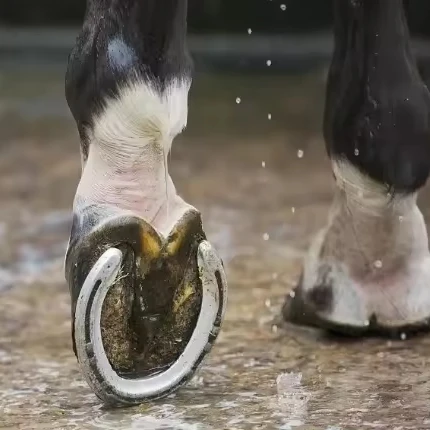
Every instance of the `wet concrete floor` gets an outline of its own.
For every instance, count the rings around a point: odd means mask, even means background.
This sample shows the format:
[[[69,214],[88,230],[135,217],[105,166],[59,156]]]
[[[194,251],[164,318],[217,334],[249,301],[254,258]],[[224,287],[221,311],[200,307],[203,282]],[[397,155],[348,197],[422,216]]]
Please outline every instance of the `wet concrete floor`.
[[[71,221],[70,208],[80,172],[77,135],[63,99],[62,70],[41,70],[31,75],[24,70],[14,70],[0,74],[0,301],[0,428],[17,429],[263,429],[430,429],[430,336],[403,340],[368,339],[363,341],[343,341],[314,330],[278,326],[277,317],[284,297],[297,281],[303,254],[314,233],[324,225],[333,192],[332,178],[324,153],[320,127],[324,88],[322,73],[302,77],[252,76],[197,76],[191,97],[189,128],[174,144],[170,170],[181,194],[202,211],[209,239],[217,246],[226,264],[230,290],[227,317],[215,348],[192,383],[166,399],[138,407],[115,410],[106,409],[92,393],[80,375],[71,347],[69,297],[61,269]],[[430,214],[430,194],[424,191],[421,203],[427,219]]]

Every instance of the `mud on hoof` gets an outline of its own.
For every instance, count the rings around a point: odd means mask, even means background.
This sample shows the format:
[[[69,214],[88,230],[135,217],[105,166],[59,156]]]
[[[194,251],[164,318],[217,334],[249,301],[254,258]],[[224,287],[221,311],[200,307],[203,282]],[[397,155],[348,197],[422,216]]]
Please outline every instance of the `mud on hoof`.
[[[133,404],[167,395],[189,379],[217,337],[225,307],[226,283],[221,261],[207,241],[202,228],[200,215],[196,210],[184,213],[167,238],[163,238],[147,222],[135,217],[113,218],[95,228],[70,245],[66,260],[66,271],[72,295],[74,328],[74,346],[85,377],[98,396],[107,402]]]
[[[356,335],[370,334],[375,335],[403,336],[415,331],[428,330],[430,318],[430,257],[426,227],[421,213],[416,204],[416,195],[400,196],[391,196],[371,182],[361,182],[355,191],[338,180],[338,189],[327,227],[314,239],[304,263],[303,273],[297,286],[286,298],[282,311],[284,320],[299,324],[317,327],[345,334]],[[358,183],[359,173],[349,168],[355,179],[347,183]]]

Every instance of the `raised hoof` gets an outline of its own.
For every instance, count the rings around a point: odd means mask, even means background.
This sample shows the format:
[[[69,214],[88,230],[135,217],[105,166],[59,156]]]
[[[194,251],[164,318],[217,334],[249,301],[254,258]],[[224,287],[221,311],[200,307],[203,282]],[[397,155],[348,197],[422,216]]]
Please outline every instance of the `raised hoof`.
[[[222,262],[213,248],[205,239],[198,211],[188,211],[178,222],[166,240],[147,223],[136,217],[125,217],[111,218],[70,244],[66,259],[66,273],[72,296],[72,307],[74,348],[84,377],[99,398],[109,404],[132,405],[163,397],[174,391],[190,379],[217,337],[226,307],[227,286]]]

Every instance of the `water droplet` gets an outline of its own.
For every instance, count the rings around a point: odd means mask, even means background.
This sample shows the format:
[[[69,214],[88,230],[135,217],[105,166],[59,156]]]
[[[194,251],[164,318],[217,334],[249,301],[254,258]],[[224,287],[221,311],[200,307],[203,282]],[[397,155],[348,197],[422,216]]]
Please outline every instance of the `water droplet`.
[[[357,147],[354,151],[354,155],[357,156],[359,155],[359,151]]]
[[[271,300],[270,299],[266,299],[265,302],[265,306],[268,308],[270,308],[271,304]]]
[[[286,5],[285,4],[281,4],[280,7],[282,11],[285,11],[286,9]]]
[[[264,169],[266,166],[266,165],[265,161],[262,161],[262,164],[261,164]]]
[[[272,63],[272,61],[271,60],[267,60],[266,63],[268,67],[270,67]]]
[[[289,292],[289,296],[292,298],[296,297],[295,296],[295,291],[293,290]]]
[[[268,119],[271,120],[272,118],[272,117],[271,113],[268,113]]]
[[[252,34],[252,29],[250,28],[249,27],[247,31],[249,35]]]
[[[406,332],[405,334],[404,332],[400,334],[400,339],[402,340],[406,340],[407,337]]]
[[[380,268],[382,268],[382,262],[381,260],[377,260],[374,262],[374,266],[379,269]]]
[[[272,325],[272,331],[273,333],[277,333],[278,329],[278,326],[276,325]]]
[[[300,149],[297,151],[297,156],[298,158],[302,158],[304,154],[304,151]]]
[[[241,98],[239,97],[236,98],[236,103],[239,104],[241,103]]]
[[[294,213],[295,213],[295,207],[291,207],[291,212]]]
[[[268,241],[270,237],[268,233],[264,233],[263,236],[263,240]]]

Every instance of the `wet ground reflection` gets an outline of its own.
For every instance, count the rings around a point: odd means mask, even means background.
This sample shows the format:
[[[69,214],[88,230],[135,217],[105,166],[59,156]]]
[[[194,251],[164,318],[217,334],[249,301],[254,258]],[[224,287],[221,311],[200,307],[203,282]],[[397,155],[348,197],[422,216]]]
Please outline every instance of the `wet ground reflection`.
[[[252,100],[248,89],[256,86],[255,78],[204,78],[196,87],[190,118],[190,130],[175,144],[171,164],[174,178],[183,196],[202,211],[208,235],[225,260],[230,286],[229,306],[223,330],[210,358],[191,384],[163,401],[124,410],[107,410],[98,401],[81,378],[70,342],[69,298],[62,271],[63,260],[70,223],[70,207],[80,170],[75,131],[72,124],[58,117],[46,116],[41,120],[2,111],[0,122],[4,136],[0,144],[0,238],[3,244],[0,252],[0,428],[63,429],[284,429],[430,429],[429,392],[430,337],[393,341],[374,339],[356,342],[333,338],[316,331],[279,326],[277,318],[284,295],[293,287],[300,271],[301,258],[313,234],[324,224],[332,193],[331,179],[318,130],[318,110],[314,98],[322,93],[322,86],[316,78],[302,83],[278,78],[276,86],[268,80],[266,93],[258,92]],[[60,77],[52,80],[53,90],[47,93],[61,104]],[[212,92],[211,104],[203,114],[198,108]],[[9,88],[0,93],[5,100],[13,96]],[[19,87],[20,78],[9,78],[10,84]],[[274,120],[268,124],[267,111],[270,106]],[[422,200],[428,216],[428,194]],[[285,122],[274,119],[284,111]],[[236,95],[243,97],[240,106],[235,103]]]

